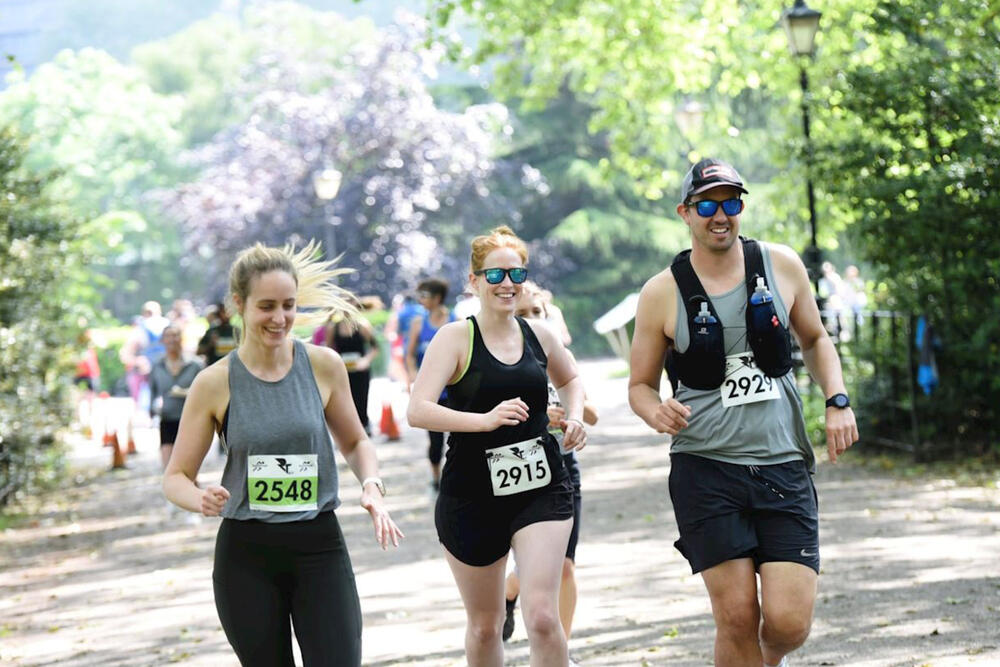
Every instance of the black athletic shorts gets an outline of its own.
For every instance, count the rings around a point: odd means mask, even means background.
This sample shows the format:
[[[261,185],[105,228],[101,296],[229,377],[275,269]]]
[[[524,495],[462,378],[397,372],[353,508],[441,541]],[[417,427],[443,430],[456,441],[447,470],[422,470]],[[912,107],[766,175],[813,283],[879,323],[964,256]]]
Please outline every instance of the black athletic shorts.
[[[729,560],[750,557],[757,567],[766,562],[798,562],[819,572],[820,563],[818,537],[818,500],[810,474],[804,461],[762,466],[730,464],[691,454],[677,453],[671,455],[669,490],[680,534],[675,546],[689,562],[694,574]]]
[[[492,564],[508,553],[513,535],[519,530],[531,524],[546,521],[558,521],[573,518],[574,512],[572,483],[567,478],[542,488],[510,496],[478,498],[462,498],[439,493],[435,509],[435,523],[440,541],[449,552],[463,563],[473,566],[484,566]]]
[[[575,562],[575,554],[580,532],[582,507],[581,476],[578,460],[573,454],[564,454],[563,458],[573,489],[573,523],[569,541],[567,546],[566,557]]]
[[[179,421],[163,419],[161,419],[159,424],[160,440],[161,446],[166,445],[172,445],[176,440],[179,427]]]

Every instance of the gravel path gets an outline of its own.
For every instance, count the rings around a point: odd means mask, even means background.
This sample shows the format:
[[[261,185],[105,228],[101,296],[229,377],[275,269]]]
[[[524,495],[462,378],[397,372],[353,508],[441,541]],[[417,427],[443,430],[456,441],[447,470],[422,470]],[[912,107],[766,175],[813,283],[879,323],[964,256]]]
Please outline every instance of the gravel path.
[[[33,518],[0,537],[0,665],[236,665],[215,614],[210,576],[217,519],[194,523],[168,512],[159,488],[159,466],[153,432],[143,431],[128,470],[107,472],[109,451],[91,442],[76,442],[73,452],[74,479],[66,488],[20,507]],[[815,480],[820,493],[823,570],[812,638],[794,657],[794,665],[1000,665],[1000,491],[933,478],[904,481],[851,464],[850,454],[841,465],[821,464]],[[663,440],[638,421],[625,404],[625,380],[610,377],[622,364],[609,361],[583,364],[589,392],[602,413],[583,454],[584,522],[578,554],[579,605],[570,652],[583,665],[705,665],[711,663],[713,624],[702,584],[671,545],[677,534],[667,494],[668,452]],[[405,427],[402,441],[378,445],[394,517],[409,537],[398,551],[381,552],[374,543],[367,517],[357,506],[356,483],[343,466],[341,521],[351,549],[365,618],[365,666],[457,667],[463,664],[464,613],[434,532],[423,433]],[[527,665],[527,640],[520,626],[508,646],[508,665]],[[406,399],[379,379],[373,383],[373,411],[380,395],[392,394],[397,416],[402,416]],[[223,462],[212,452],[203,470],[203,480],[218,479]]]

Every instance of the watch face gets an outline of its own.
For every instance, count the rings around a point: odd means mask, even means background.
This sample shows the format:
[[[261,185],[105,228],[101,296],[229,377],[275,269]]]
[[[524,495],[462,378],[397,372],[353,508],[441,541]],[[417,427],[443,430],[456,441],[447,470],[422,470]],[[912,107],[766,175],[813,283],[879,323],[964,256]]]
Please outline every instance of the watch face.
[[[831,398],[832,406],[839,408],[845,408],[849,406],[849,399],[846,395],[842,394],[837,394]]]

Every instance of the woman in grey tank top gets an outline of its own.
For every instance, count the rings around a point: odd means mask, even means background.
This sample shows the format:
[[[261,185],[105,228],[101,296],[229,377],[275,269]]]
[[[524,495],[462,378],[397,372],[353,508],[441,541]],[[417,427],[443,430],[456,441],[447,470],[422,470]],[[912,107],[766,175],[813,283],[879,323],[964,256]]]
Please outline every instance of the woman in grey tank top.
[[[191,387],[163,484],[167,498],[186,510],[224,518],[217,537],[213,578],[217,610],[226,634],[242,665],[293,665],[289,617],[292,621],[305,665],[359,666],[361,662],[361,613],[350,560],[334,510],[339,504],[337,472],[330,432],[362,486],[361,503],[372,517],[376,539],[385,548],[403,537],[385,507],[374,447],[367,437],[353,406],[345,364],[333,350],[292,340],[291,331],[299,306],[318,308],[309,315],[325,321],[334,310],[352,311],[345,292],[328,282],[335,274],[329,263],[315,261],[319,248],[311,244],[299,252],[257,245],[242,251],[229,271],[232,303],[242,317],[245,335],[238,348],[200,373]],[[228,455],[221,484],[196,485],[197,474],[217,431]]]

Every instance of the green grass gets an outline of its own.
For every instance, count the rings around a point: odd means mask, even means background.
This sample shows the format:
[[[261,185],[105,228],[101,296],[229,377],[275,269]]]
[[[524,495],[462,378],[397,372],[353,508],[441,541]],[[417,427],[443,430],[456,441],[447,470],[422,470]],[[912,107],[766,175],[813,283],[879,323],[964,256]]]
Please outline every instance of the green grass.
[[[17,528],[23,525],[29,518],[27,514],[16,512],[12,512],[10,513],[0,513],[0,533],[8,529]]]
[[[928,463],[916,463],[908,456],[895,454],[867,452],[860,448],[859,450],[849,450],[852,461],[856,464],[867,469],[891,473],[903,479],[949,479],[961,486],[992,488],[1000,488],[1000,460],[995,455],[951,461],[943,461]]]

